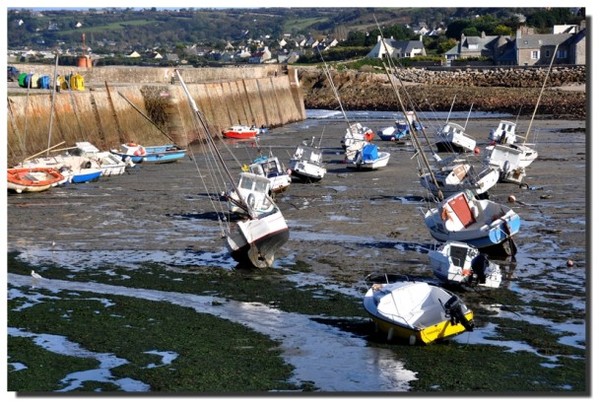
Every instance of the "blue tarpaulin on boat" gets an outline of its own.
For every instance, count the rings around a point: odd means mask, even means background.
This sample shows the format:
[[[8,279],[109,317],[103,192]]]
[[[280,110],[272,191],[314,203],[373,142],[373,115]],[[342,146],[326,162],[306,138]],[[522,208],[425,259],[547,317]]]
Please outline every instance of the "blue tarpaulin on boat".
[[[364,161],[365,160],[374,160],[378,158],[378,149],[376,145],[372,144],[368,144],[363,147],[363,151],[362,152]]]

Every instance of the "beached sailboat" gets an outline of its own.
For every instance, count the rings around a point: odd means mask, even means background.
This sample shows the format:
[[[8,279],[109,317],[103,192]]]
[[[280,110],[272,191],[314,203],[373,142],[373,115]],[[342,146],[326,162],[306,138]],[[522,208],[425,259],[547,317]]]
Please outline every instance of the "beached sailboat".
[[[341,98],[338,92],[328,67],[322,55],[320,55],[324,64],[323,72],[324,72],[335,97],[338,102],[342,114],[347,125],[347,127],[343,137],[340,142],[344,151],[349,147],[355,143],[365,142],[369,142],[373,140],[375,136],[375,133],[372,129],[357,122],[351,124],[345,112]],[[320,50],[317,49],[319,53],[320,54]]]
[[[268,155],[261,155],[253,160],[253,161],[248,167],[248,172],[267,178],[270,184],[270,193],[275,194],[285,192],[292,182],[290,172],[283,165],[276,156]]]
[[[103,172],[99,165],[96,161],[83,156],[72,155],[64,153],[45,157],[29,158],[18,164],[15,168],[52,168],[57,170],[67,179],[67,183],[86,183],[97,180],[101,177]]]
[[[226,213],[219,212],[219,220],[226,247],[234,260],[243,265],[253,266],[259,268],[264,268],[272,266],[277,252],[289,239],[289,228],[281,211],[267,192],[261,195],[246,196],[246,200],[242,199],[243,194],[234,180],[216,143],[216,139],[221,139],[211,134],[210,127],[204,116],[197,106],[178,70],[175,70],[176,75],[185,93],[198,125],[206,135],[205,144],[210,151],[207,155],[214,157],[214,161],[209,163],[212,171],[221,175],[235,192],[226,196],[241,209],[240,218],[234,221],[228,221]],[[217,190],[212,190],[204,183],[208,196],[220,194]],[[259,212],[256,208],[258,204],[266,209]],[[243,178],[254,174],[244,173]],[[260,176],[263,182],[267,180]]]
[[[521,184],[526,174],[526,169],[538,157],[538,153],[534,148],[535,144],[527,142],[530,134],[531,128],[545,88],[548,77],[558,50],[558,44],[555,48],[534,109],[526,133],[523,137],[516,135],[516,124],[508,121],[501,121],[496,129],[491,131],[489,137],[492,144],[486,147],[486,160],[489,165],[500,168],[501,172],[501,181],[505,182]]]
[[[366,142],[357,142],[347,148],[346,152],[346,156],[352,156],[352,158],[346,160],[348,169],[349,168],[360,170],[373,170],[385,167],[388,163],[390,158],[390,152],[379,150],[378,146],[374,144]]]
[[[128,166],[134,166],[131,161],[124,162],[121,157],[109,151],[101,151],[95,146],[89,142],[85,141],[75,143],[75,148],[72,149],[72,154],[79,156],[86,157],[96,162],[102,170],[102,176],[114,176],[123,174]]]
[[[475,149],[477,144],[475,139],[466,133],[464,127],[452,122],[447,122],[443,127],[439,129],[436,135],[436,145],[438,149],[438,152],[473,152]]]
[[[471,190],[475,195],[484,197],[488,195],[488,191],[499,182],[500,172],[498,168],[490,166],[485,166],[481,171],[477,172],[472,164],[466,159],[455,159],[454,157],[448,165],[437,161],[438,167],[432,168],[432,172],[425,172],[420,175],[420,184],[435,196],[439,190],[445,195],[449,195],[464,190]]]
[[[400,119],[395,121],[393,126],[389,126],[378,130],[377,134],[381,140],[386,141],[399,141],[405,139],[409,137],[410,127],[415,125],[415,114],[412,110],[407,113],[407,120]]]

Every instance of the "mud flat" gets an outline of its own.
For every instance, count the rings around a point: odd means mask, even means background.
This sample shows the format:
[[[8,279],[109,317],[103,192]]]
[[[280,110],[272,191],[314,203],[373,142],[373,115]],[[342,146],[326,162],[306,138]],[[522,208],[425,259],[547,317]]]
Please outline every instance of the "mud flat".
[[[356,172],[345,167],[340,141],[346,124],[338,121],[308,120],[280,127],[261,137],[262,151],[270,151],[286,163],[299,141],[322,137],[328,172],[322,182],[311,184],[295,183],[277,199],[290,227],[290,238],[267,275],[280,275],[300,288],[334,289],[356,304],[356,315],[361,321],[352,327],[336,326],[351,338],[381,349],[380,356],[390,361],[403,359],[413,371],[422,372],[422,383],[439,382],[441,390],[473,390],[469,385],[456,387],[456,381],[446,382],[442,371],[435,375],[418,361],[423,352],[407,355],[406,347],[389,347],[357,332],[369,324],[366,314],[360,312],[361,297],[366,290],[365,278],[372,273],[399,275],[436,282],[428,266],[427,252],[435,243],[424,224],[422,212],[428,205],[418,181],[412,147],[376,140],[377,145],[391,153],[389,166],[374,172]],[[557,368],[542,368],[543,373],[560,375],[561,368],[571,368],[572,380],[560,387],[556,376],[547,382],[558,391],[585,391],[585,377],[587,283],[589,224],[588,146],[585,120],[538,120],[534,123],[536,147],[540,156],[527,171],[527,189],[513,184],[498,184],[491,192],[491,199],[504,202],[513,194],[520,203],[513,206],[523,219],[521,230],[515,239],[519,251],[514,259],[499,260],[505,276],[502,288],[493,292],[465,292],[465,299],[477,310],[479,334],[459,335],[452,345],[469,344],[466,349],[488,346],[518,348],[532,355],[539,363],[550,362]],[[217,222],[193,160],[188,158],[172,165],[140,165],[123,176],[104,179],[94,183],[57,188],[45,193],[7,196],[7,251],[21,251],[20,259],[34,265],[40,274],[51,265],[75,269],[79,281],[86,279],[85,269],[131,266],[133,272],[150,263],[184,275],[191,268],[202,271],[203,267],[218,267],[240,278],[265,278],[259,271],[239,269],[230,261],[220,238]],[[523,374],[515,383],[506,374],[491,380],[496,389],[517,392],[529,391],[540,376]],[[469,132],[484,146],[488,132],[497,125],[497,119],[471,119],[468,124]],[[240,162],[247,162],[257,154],[252,142],[228,144]],[[315,388],[337,388],[332,382],[315,370],[312,376]],[[328,322],[337,313],[335,301],[329,301],[332,310],[317,315]],[[537,328],[546,331],[543,343],[528,335]],[[375,129],[391,124],[386,120],[363,122]],[[578,358],[574,366],[565,367],[560,360],[565,356]],[[378,391],[369,385],[362,386],[359,379],[355,384],[356,391]],[[356,369],[338,377],[341,381],[365,366],[348,364]],[[259,302],[266,300],[259,295],[242,301]],[[413,383],[414,390],[436,390]],[[209,288],[219,297],[219,283]],[[275,337],[285,343],[296,338]],[[196,155],[200,169],[204,166],[200,155]],[[310,380],[310,372],[304,371],[303,380]],[[397,390],[408,390],[404,380]],[[575,263],[571,268],[566,265],[568,258]],[[385,384],[379,390],[392,390]],[[276,301],[266,304],[278,308]]]

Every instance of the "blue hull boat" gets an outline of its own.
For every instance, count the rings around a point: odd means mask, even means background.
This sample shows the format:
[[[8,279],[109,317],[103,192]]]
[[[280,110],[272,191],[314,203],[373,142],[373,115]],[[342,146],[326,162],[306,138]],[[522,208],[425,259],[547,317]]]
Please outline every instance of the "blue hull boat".
[[[167,163],[174,162],[183,158],[186,154],[186,149],[182,149],[175,145],[171,144],[156,146],[151,146],[145,147],[141,145],[133,143],[121,144],[119,151],[118,149],[110,151],[120,156],[123,161],[130,161],[134,163]]]
[[[74,174],[69,177],[69,183],[85,183],[93,181],[98,180],[102,174],[102,169],[85,169],[80,172]]]

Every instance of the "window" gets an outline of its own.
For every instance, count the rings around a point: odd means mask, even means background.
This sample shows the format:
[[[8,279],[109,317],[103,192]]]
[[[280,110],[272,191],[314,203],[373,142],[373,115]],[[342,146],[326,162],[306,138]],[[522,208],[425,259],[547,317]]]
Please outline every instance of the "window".
[[[535,60],[539,59],[539,51],[537,50],[533,50],[535,51],[531,51],[531,59]]]
[[[558,50],[557,53],[556,58],[559,59],[563,59],[567,58],[567,51],[565,50]]]

